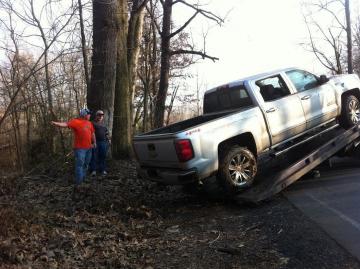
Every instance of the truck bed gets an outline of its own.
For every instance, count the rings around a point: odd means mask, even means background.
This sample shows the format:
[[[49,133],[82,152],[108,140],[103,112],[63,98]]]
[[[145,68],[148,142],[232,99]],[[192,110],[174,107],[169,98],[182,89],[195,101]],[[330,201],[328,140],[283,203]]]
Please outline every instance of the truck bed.
[[[210,121],[236,113],[249,109],[249,107],[240,109],[236,110],[233,110],[223,111],[215,113],[211,113],[202,115],[186,120],[175,123],[162,128],[156,129],[152,131],[145,133],[137,135],[135,138],[140,138],[143,136],[151,135],[168,134],[176,133],[205,123]]]
[[[198,176],[205,177],[212,173],[214,168],[217,164],[217,151],[213,146],[214,142],[211,136],[215,134],[221,141],[227,139],[222,136],[228,137],[238,130],[232,127],[240,125],[241,117],[249,117],[251,111],[256,110],[253,114],[254,120],[257,117],[263,117],[259,108],[254,106],[240,109],[205,114],[197,117],[176,123],[169,126],[146,133],[134,137],[133,142],[134,151],[139,165],[139,169],[148,169],[152,167],[170,169],[187,170],[196,168],[202,172]],[[191,140],[191,150],[193,155],[190,161],[179,161],[179,155],[177,151],[176,143],[181,140]],[[228,132],[223,132],[228,129],[231,124],[231,128]]]

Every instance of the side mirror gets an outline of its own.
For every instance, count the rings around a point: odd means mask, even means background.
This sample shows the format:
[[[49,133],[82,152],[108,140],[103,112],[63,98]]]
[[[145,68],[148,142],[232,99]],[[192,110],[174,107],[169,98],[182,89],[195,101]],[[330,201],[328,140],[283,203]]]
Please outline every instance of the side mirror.
[[[324,84],[329,81],[329,77],[328,79],[326,75],[321,75],[319,79],[319,83],[322,84]]]

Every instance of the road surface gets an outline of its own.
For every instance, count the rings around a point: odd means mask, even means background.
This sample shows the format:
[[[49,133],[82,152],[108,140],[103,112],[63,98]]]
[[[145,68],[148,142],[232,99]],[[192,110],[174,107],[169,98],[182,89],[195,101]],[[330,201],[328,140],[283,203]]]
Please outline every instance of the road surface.
[[[284,194],[291,203],[317,224],[335,240],[355,257],[360,261],[360,159],[355,159],[348,158],[344,159],[333,159],[333,167],[324,167],[320,168],[320,178],[302,180],[296,183],[283,192]]]

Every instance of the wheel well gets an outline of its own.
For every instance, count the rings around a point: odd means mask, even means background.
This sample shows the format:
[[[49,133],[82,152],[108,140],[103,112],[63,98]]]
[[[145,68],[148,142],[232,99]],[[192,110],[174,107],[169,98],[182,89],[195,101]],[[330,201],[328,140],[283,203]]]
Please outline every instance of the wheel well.
[[[345,97],[349,95],[354,95],[360,102],[360,90],[357,88],[353,89],[352,89],[345,92],[341,95],[341,100],[343,104],[343,102]]]
[[[244,133],[237,136],[233,137],[221,142],[218,147],[218,151],[219,157],[223,151],[235,145],[244,146],[248,148],[254,155],[256,158],[257,156],[257,150],[255,141],[253,135],[250,133]]]

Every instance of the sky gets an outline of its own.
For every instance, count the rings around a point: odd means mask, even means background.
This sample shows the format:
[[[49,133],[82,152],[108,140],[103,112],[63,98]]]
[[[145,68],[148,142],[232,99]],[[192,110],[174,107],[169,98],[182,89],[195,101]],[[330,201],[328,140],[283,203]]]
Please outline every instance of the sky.
[[[311,52],[307,51],[301,44],[309,41],[307,29],[303,17],[301,3],[319,0],[186,0],[189,2],[206,4],[202,7],[225,18],[225,23],[220,27],[199,16],[187,28],[198,47],[202,48],[202,41],[201,37],[203,32],[208,32],[206,42],[206,54],[220,58],[215,63],[208,59],[201,60],[196,65],[192,66],[190,71],[195,77],[186,80],[187,88],[193,92],[198,82],[202,88],[202,92],[207,89],[251,75],[281,68],[294,66],[302,68],[319,75],[327,72]],[[174,6],[173,17],[176,25],[180,27],[194,12],[179,3]],[[359,15],[360,0],[350,0],[352,4],[352,18]]]
[[[299,67],[319,75],[327,72],[316,59],[313,54],[299,44],[309,41],[306,25],[302,13],[301,0],[211,0],[205,8],[215,13],[224,15],[228,12],[225,23],[220,27],[212,27],[208,33],[206,44],[206,52],[212,56],[216,56],[220,59],[214,63],[210,60],[205,60],[193,67],[203,84],[210,88],[251,75],[285,67]],[[198,36],[208,28],[207,23],[199,19],[190,25],[193,36]],[[189,10],[183,10],[176,12],[176,7],[173,14],[177,14],[175,18],[180,24],[181,19],[188,18]],[[201,44],[201,39],[196,42]],[[191,80],[190,84],[195,83]]]

